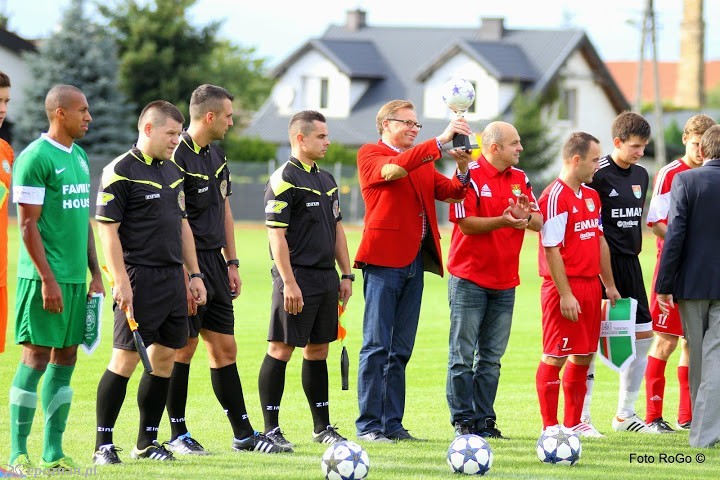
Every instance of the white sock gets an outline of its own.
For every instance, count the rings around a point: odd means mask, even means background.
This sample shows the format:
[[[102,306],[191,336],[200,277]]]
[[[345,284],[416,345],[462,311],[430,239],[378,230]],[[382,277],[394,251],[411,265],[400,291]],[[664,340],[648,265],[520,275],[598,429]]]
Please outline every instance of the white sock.
[[[584,398],[583,407],[581,417],[581,421],[587,423],[591,423],[590,407],[591,403],[594,383],[595,363],[595,357],[594,355],[588,370],[586,382],[587,390],[586,394]]]
[[[635,339],[636,353],[636,357],[626,369],[620,373],[620,377],[617,416],[622,419],[627,419],[635,414],[635,404],[639,395],[640,388],[644,377],[647,364],[647,355],[653,341],[653,337],[645,338]]]

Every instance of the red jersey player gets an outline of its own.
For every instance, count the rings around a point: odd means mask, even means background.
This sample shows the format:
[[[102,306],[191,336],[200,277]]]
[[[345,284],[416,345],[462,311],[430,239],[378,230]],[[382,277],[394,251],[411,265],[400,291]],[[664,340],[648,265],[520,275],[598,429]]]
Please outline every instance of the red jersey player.
[[[598,168],[600,152],[599,140],[585,132],[575,132],[570,135],[563,148],[563,165],[559,178],[549,185],[540,197],[539,206],[545,222],[540,235],[543,248],[539,252],[540,275],[544,278],[541,293],[543,340],[543,355],[536,374],[536,386],[544,428],[559,425],[557,413],[560,387],[560,371],[565,366],[562,381],[565,404],[563,425],[582,436],[599,436],[597,432],[580,420],[586,388],[586,378],[589,365],[597,348],[600,331],[602,293],[599,275],[605,286],[608,298],[613,304],[620,296],[615,286],[610,265],[609,250],[602,232],[599,197],[596,191],[583,184],[591,181]]]
[[[699,152],[700,140],[705,131],[716,123],[707,115],[699,114],[688,119],[685,125],[682,140],[685,147],[685,155],[660,169],[656,177],[646,223],[657,237],[657,260],[651,292],[650,309],[655,339],[648,356],[648,362],[645,375],[646,383],[646,424],[661,424],[666,428],[662,431],[673,432],[672,428],[663,420],[662,415],[666,381],[665,372],[667,361],[677,346],[679,338],[684,335],[677,306],[671,309],[668,315],[662,313],[658,304],[654,287],[663,248],[670,202],[670,189],[674,178],[677,173],[701,166],[703,162]],[[689,430],[692,417],[688,378],[689,353],[684,337],[681,342],[681,354],[677,371],[680,392],[679,399],[677,427]]]

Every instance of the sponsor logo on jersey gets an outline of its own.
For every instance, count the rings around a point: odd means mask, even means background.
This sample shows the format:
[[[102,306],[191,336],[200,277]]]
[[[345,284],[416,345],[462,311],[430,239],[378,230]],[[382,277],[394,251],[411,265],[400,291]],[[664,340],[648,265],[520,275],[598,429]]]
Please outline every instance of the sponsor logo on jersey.
[[[511,187],[512,192],[514,195],[519,197],[521,194],[521,186],[518,184],[512,184]]]
[[[320,202],[316,201],[312,201],[314,202],[306,202],[306,207],[316,207],[320,206]]]
[[[67,168],[63,168],[61,169],[55,169],[55,173],[58,175],[65,171],[66,169]]]
[[[597,228],[599,224],[599,218],[593,218],[592,219],[582,220],[574,224],[574,232],[578,232]]]
[[[145,196],[146,201],[147,200],[150,200],[158,198],[160,198],[160,194],[159,193],[155,193],[153,194],[149,194]]]
[[[492,197],[492,193],[488,185],[486,184],[485,183],[481,189],[480,197]]]
[[[594,212],[595,210],[595,206],[592,198],[586,198],[585,201],[587,208],[590,212]]]
[[[614,197],[619,196],[618,192],[613,188],[609,194],[609,197]]]
[[[205,186],[207,187],[199,188],[197,192],[198,194],[203,193],[208,191],[209,190],[209,186]]]
[[[638,225],[638,221],[626,220],[618,220],[616,225],[620,228],[630,228],[635,227]]]
[[[105,206],[111,201],[115,198],[113,194],[100,191],[99,191],[97,195],[97,199],[96,202],[98,206]]]
[[[83,193],[90,193],[90,184],[70,184],[68,185],[62,185],[62,191],[63,195]]]
[[[268,201],[265,207],[265,213],[280,214],[283,210],[288,204],[287,202],[276,200],[268,200]]]
[[[641,197],[641,186],[639,185],[632,185],[632,189],[634,196],[638,199],[642,198]]]
[[[179,207],[183,212],[186,210],[185,195],[184,191],[182,189],[178,194],[178,199],[177,199]]]
[[[2,167],[3,169],[6,173],[10,173],[11,171],[11,167],[9,162],[7,159],[3,159],[2,163]]]
[[[611,209],[611,218],[640,218],[642,215],[642,207],[631,207],[629,208],[621,208]]]
[[[220,184],[220,192],[223,199],[226,198],[227,192],[227,180],[222,180]]]

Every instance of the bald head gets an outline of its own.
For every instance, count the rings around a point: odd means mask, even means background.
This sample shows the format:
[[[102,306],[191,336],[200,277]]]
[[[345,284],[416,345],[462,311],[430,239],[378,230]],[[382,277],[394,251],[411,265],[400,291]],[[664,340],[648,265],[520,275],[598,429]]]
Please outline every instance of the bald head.
[[[80,97],[84,97],[83,92],[78,88],[74,86],[65,84],[59,84],[52,87],[46,95],[45,104],[45,108],[48,120],[52,122],[56,114],[58,108],[67,109]]]
[[[517,165],[519,161],[519,156],[523,149],[519,135],[515,127],[510,123],[499,121],[495,121],[487,125],[482,134],[482,153],[486,160],[500,171],[504,171],[506,168]]]
[[[484,155],[489,154],[492,143],[498,144],[502,144],[504,131],[509,127],[514,129],[511,124],[499,121],[488,123],[484,130],[481,137],[482,147],[482,151]]]

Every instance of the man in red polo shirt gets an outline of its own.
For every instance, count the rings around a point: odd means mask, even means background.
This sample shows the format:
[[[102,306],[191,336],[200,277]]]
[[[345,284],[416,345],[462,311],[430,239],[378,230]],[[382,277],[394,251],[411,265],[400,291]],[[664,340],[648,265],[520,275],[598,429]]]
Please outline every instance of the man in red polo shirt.
[[[470,185],[463,203],[452,204],[450,208],[450,221],[454,223],[447,268],[451,275],[448,284],[451,323],[447,383],[447,398],[456,435],[475,433],[484,437],[503,438],[496,424],[496,415],[493,407],[500,375],[500,360],[505,351],[509,339],[515,298],[515,288],[519,283],[519,256],[526,228],[538,232],[542,227],[542,217],[537,210],[530,182],[523,171],[515,167],[523,150],[518,132],[511,124],[503,122],[491,122],[482,133],[482,154],[478,160],[469,164]],[[450,151],[453,158],[465,154],[461,151]]]

